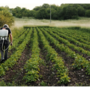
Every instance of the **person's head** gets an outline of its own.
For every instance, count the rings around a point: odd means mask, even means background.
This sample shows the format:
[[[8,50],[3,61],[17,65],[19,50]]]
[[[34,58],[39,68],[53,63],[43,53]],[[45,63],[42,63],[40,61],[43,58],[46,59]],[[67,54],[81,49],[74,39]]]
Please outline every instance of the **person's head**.
[[[10,27],[6,24],[4,24],[3,26],[4,28],[8,28]]]

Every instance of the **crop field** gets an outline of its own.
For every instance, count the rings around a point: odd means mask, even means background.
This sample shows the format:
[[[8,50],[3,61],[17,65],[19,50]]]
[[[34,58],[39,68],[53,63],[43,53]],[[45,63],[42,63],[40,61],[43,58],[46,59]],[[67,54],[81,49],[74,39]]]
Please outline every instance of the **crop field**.
[[[90,86],[90,30],[88,29],[81,28],[77,27],[67,28],[63,28],[44,26],[46,27],[40,26],[42,27],[39,26],[35,27],[25,27],[18,30],[19,29],[16,29],[12,31],[13,37],[13,46],[10,46],[9,49],[8,58],[4,63],[0,63],[0,86]]]

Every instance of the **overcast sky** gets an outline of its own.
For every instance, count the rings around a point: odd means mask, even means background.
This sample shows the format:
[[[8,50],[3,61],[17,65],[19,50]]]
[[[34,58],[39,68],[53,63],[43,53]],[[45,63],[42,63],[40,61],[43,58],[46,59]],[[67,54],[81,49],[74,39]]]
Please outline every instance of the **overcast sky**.
[[[14,8],[18,6],[22,8],[24,7],[31,10],[35,7],[38,6],[42,6],[44,4],[42,3],[0,3],[0,8],[2,6],[6,7],[4,6],[8,6],[10,8]],[[60,6],[62,4],[60,3],[47,3],[51,5],[52,4],[54,4]]]

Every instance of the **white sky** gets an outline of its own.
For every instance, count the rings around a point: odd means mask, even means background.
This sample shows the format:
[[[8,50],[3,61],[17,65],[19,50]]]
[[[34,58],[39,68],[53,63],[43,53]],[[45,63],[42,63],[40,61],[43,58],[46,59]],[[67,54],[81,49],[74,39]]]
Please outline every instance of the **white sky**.
[[[8,6],[10,8],[14,8],[18,6],[22,8],[24,7],[31,10],[35,7],[38,6],[42,6],[44,4],[42,3],[0,3],[0,8],[2,6],[6,7],[4,6]],[[60,3],[47,3],[51,5],[52,4],[54,4],[60,6],[62,4]]]

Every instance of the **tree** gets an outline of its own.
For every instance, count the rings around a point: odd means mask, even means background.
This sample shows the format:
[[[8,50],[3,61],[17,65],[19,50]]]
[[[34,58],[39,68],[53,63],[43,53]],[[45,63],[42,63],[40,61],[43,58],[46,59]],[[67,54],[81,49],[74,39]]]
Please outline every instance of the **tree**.
[[[16,7],[15,9],[12,9],[13,16],[15,16],[19,18],[23,17],[22,16],[21,9],[20,7]]]
[[[41,9],[41,6],[36,6],[33,10],[37,11]]]
[[[85,9],[81,6],[79,5],[77,8],[78,12],[78,16],[85,16]]]
[[[62,19],[77,19],[78,17],[78,13],[76,8],[72,5],[66,5],[68,6],[64,6],[62,9],[62,12],[61,13]]]
[[[46,18],[49,19],[50,19],[50,7],[46,9],[47,13]]]
[[[28,12],[26,8],[22,8],[21,10],[22,14],[22,17],[27,17],[28,13],[26,12]]]
[[[45,8],[46,9],[50,7],[50,5],[48,4],[44,4],[40,7],[43,8]]]
[[[12,15],[7,8],[3,7],[0,7],[0,26],[4,26],[2,25],[7,24],[10,26],[13,24],[14,20],[13,16]]]
[[[85,15],[86,17],[90,17],[90,10],[86,10]]]
[[[58,18],[57,11],[56,10],[52,8],[51,11],[51,15],[52,19],[57,19]]]
[[[59,12],[58,11],[59,7],[55,5],[51,5],[51,13],[52,19],[58,19]]]
[[[41,9],[37,12],[37,18],[42,19],[47,19],[48,14],[46,9],[43,8]]]
[[[90,17],[89,16],[89,11],[86,10],[90,10],[90,4],[61,4],[61,6],[52,5],[46,4],[41,5],[43,6],[38,6],[33,9],[34,10],[29,10],[25,8],[16,7],[15,9],[10,10],[13,14],[15,16],[20,18],[25,17],[34,17],[38,19],[44,19],[42,18],[47,19],[51,18],[50,17],[50,5],[51,7],[51,15],[52,19],[61,19],[59,20],[63,19],[61,20],[70,19],[78,19],[79,15],[80,17],[83,16],[81,17],[86,16]]]

